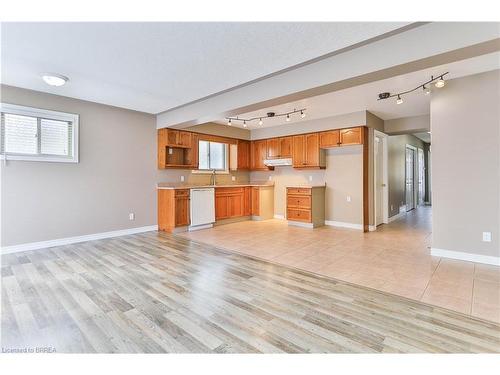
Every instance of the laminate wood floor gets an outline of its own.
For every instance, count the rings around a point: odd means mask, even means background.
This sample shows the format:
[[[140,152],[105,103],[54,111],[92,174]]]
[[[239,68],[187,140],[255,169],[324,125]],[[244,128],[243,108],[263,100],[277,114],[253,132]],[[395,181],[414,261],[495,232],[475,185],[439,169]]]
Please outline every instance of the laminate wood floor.
[[[223,250],[178,236],[154,232],[140,234],[2,256],[2,349],[49,347],[59,352],[144,353],[257,353],[430,352],[500,352],[500,325],[398,296],[355,285]]]

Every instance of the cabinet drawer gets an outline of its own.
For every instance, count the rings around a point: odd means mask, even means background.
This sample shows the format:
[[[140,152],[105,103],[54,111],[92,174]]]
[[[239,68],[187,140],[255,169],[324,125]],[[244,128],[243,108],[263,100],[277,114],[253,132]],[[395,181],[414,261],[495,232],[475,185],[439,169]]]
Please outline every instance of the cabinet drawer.
[[[311,189],[309,188],[287,188],[287,194],[292,195],[311,195]]]
[[[178,197],[189,197],[189,190],[187,189],[176,189],[175,192],[175,196]]]
[[[311,222],[311,211],[309,210],[289,209],[287,209],[287,219],[290,220],[294,221]]]
[[[243,195],[244,191],[244,188],[242,187],[235,188],[229,187],[225,187],[227,188],[217,188],[216,187],[215,192],[217,196],[226,195],[224,196],[233,195]]]
[[[297,195],[288,195],[287,198],[287,207],[292,208],[297,208],[310,209],[311,207],[311,196]]]

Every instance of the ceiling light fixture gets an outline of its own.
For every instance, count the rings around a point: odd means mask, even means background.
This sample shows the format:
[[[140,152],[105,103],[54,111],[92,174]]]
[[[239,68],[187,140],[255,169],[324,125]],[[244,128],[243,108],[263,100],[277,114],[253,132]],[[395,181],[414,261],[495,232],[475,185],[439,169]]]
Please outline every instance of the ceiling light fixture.
[[[42,75],[42,79],[49,85],[59,87],[59,86],[63,86],[69,79],[68,77],[58,74],[52,73],[46,73]]]
[[[435,84],[435,87],[440,88],[444,87],[445,86],[445,82],[442,76]]]
[[[228,125],[232,125],[232,121],[239,121],[243,123],[243,127],[248,127],[247,123],[253,122],[258,120],[258,125],[263,125],[263,118],[280,117],[286,116],[285,117],[286,122],[290,122],[293,114],[300,113],[301,118],[306,118],[306,107],[301,109],[294,109],[293,111],[282,113],[269,112],[264,116],[260,116],[249,118],[227,117]]]
[[[432,76],[431,75],[431,79],[416,87],[412,89],[405,91],[397,93],[392,94],[389,92],[383,92],[378,95],[378,100],[384,100],[390,98],[397,97],[396,104],[402,104],[403,100],[402,96],[410,93],[422,88],[425,94],[427,95],[431,93],[430,86],[433,82],[437,88],[441,88],[445,86],[444,76],[450,73],[446,72],[436,77]]]

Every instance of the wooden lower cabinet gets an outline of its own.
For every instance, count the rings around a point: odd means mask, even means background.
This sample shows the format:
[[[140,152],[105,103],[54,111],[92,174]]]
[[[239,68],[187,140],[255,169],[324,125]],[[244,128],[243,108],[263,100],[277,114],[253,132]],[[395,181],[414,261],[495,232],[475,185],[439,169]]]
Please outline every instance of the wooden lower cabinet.
[[[250,216],[252,213],[252,187],[244,187],[244,191],[243,208],[243,216]]]
[[[190,222],[190,197],[188,189],[158,189],[158,224],[159,230],[170,232],[174,232],[178,228],[188,226]]]
[[[236,187],[234,188],[231,187],[227,188],[215,188],[215,216],[216,220],[226,219],[231,218],[244,216],[244,212],[245,204],[244,200],[245,198],[245,187]]]
[[[223,187],[215,189],[215,212],[216,220],[221,220],[247,216],[251,216],[257,220],[271,219],[274,215],[274,190],[273,186],[253,187]]]
[[[287,187],[287,220],[290,225],[300,225],[312,228],[324,225],[325,217],[325,186],[317,186],[313,187]]]

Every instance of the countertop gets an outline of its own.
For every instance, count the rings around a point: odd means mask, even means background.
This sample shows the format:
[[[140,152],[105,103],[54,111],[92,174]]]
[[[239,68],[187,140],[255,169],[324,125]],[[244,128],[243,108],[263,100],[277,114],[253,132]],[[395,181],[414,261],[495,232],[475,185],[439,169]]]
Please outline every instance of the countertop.
[[[274,183],[270,182],[250,182],[246,183],[223,184],[211,185],[202,185],[178,183],[157,183],[157,189],[165,189],[169,190],[178,189],[182,189],[205,188],[214,188],[237,187],[274,187]]]
[[[326,187],[326,184],[318,185],[309,185],[305,184],[301,185],[300,184],[298,185],[286,185],[286,188],[322,188]]]

